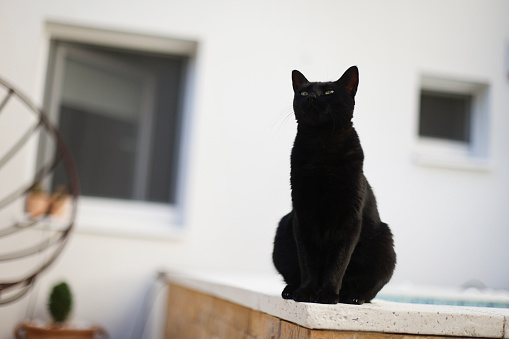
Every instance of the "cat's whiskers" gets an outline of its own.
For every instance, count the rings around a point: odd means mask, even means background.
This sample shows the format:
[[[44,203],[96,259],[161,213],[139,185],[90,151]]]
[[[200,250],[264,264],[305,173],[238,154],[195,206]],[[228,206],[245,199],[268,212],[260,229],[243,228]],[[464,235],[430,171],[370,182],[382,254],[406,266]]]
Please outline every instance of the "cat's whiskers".
[[[281,129],[285,127],[289,120],[288,121],[289,118],[294,116],[293,108],[294,107],[290,106],[282,110],[280,115],[278,117],[274,122],[272,126],[273,127],[277,126],[277,132],[280,133]]]

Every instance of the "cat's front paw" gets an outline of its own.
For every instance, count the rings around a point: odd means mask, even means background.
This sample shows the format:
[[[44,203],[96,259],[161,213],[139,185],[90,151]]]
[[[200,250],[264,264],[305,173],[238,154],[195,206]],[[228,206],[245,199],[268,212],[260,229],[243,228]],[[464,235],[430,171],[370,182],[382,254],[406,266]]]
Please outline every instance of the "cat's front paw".
[[[298,302],[317,302],[317,293],[313,289],[307,288],[298,288],[294,293],[294,295],[293,299]]]
[[[341,303],[350,304],[361,305],[366,301],[362,298],[349,296],[345,297],[343,297],[338,301]]]
[[[333,292],[325,291],[321,291],[318,295],[316,302],[318,303],[325,304],[337,304],[339,301],[339,296],[337,293]]]
[[[282,292],[282,298],[285,299],[294,299],[294,294],[295,288],[289,285],[287,285]]]

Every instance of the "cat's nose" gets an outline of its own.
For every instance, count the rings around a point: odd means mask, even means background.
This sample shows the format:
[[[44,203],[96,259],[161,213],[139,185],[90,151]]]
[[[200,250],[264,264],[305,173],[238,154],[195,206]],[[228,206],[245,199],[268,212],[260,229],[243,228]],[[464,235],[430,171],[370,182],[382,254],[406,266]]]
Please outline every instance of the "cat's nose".
[[[312,101],[313,101],[317,98],[316,94],[312,93],[311,93],[307,96],[307,100],[311,102]]]

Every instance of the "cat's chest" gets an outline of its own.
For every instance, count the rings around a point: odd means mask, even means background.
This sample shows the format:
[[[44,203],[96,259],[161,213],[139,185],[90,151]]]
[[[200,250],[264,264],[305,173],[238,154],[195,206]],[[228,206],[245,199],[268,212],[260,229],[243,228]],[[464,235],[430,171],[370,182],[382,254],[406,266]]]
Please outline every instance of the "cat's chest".
[[[318,194],[325,191],[337,191],[349,185],[353,179],[354,175],[352,168],[340,158],[332,156],[324,157],[315,155],[306,157],[295,156],[292,162],[291,171],[291,182],[293,190],[306,191],[308,195],[315,191]]]
[[[307,157],[295,156],[292,162],[291,170],[291,174],[294,179],[300,177],[306,178],[306,177],[310,178],[314,177],[317,179],[333,176],[339,176],[347,170],[347,164],[343,163],[338,157],[327,157],[313,156]]]
[[[354,185],[362,173],[363,160],[364,156],[357,135],[352,128],[348,133],[332,136],[323,133],[313,135],[302,133],[298,133],[296,137],[291,156],[291,181],[293,190],[304,190],[310,193],[314,191],[318,193],[325,191],[336,191],[342,189],[348,189],[348,186]]]
[[[350,151],[338,148],[339,149],[320,149],[318,150],[294,147],[292,151],[291,164],[291,168],[292,174],[298,175],[313,176],[343,175],[356,169],[360,169],[362,165],[362,156]]]
[[[293,190],[300,191],[305,191],[305,194],[314,195],[319,195],[325,192],[338,192],[348,190],[352,186],[356,186],[356,183],[362,174],[362,168],[363,158],[362,153],[352,152],[351,149],[316,150],[302,149],[298,147],[294,147],[292,151],[291,168],[291,182]]]

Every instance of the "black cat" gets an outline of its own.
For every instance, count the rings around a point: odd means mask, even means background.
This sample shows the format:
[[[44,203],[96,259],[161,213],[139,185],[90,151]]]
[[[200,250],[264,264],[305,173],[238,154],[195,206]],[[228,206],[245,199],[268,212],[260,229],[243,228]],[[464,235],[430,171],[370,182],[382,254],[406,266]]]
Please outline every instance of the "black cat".
[[[381,222],[373,192],[363,173],[364,154],[357,134],[351,122],[358,83],[358,69],[354,66],[346,71],[340,79],[334,82],[310,82],[297,70],[292,73],[294,96],[293,106],[298,127],[291,155],[291,181],[293,210],[281,219],[275,237],[273,255],[273,262],[287,284],[282,293],[283,298],[297,301],[332,304],[339,303],[360,304],[371,301],[392,276],[396,262],[392,234],[387,224]]]

